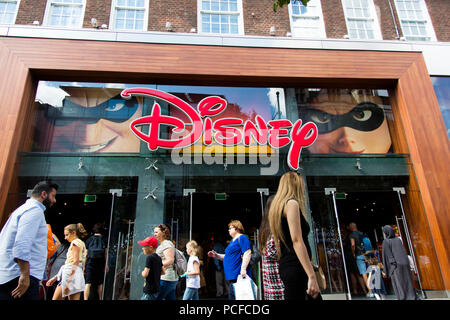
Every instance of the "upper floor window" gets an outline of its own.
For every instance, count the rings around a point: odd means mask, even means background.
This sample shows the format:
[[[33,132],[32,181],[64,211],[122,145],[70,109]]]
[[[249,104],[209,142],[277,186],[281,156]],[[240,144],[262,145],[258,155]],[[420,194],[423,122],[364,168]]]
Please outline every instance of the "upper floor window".
[[[201,33],[230,34],[243,35],[244,33],[243,29],[242,4],[242,0],[199,0],[198,6],[199,10],[198,19],[198,24]]]
[[[149,0],[113,0],[113,6],[111,12],[111,28],[115,30],[140,31],[146,31],[148,28],[148,16]]]
[[[0,0],[0,24],[14,24],[15,22],[18,9],[20,0]]]
[[[434,32],[425,2],[422,0],[395,0],[396,7],[404,37],[408,40],[429,41],[436,41],[436,37]]]
[[[44,19],[44,25],[62,27],[81,28],[83,24],[83,20],[86,0],[50,0],[47,2],[46,13]]]
[[[289,9],[292,35],[295,37],[318,38],[324,38],[326,37],[321,4],[321,0],[311,0],[306,7],[299,1],[295,0],[290,2]]]
[[[342,0],[343,7],[348,31],[348,35],[350,39],[373,39],[380,40],[382,39],[381,32],[373,1],[374,0]]]

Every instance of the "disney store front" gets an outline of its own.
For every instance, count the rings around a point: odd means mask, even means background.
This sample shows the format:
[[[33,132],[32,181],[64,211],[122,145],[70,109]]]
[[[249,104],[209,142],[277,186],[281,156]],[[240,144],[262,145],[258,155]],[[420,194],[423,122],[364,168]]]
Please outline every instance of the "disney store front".
[[[170,226],[172,239],[182,251],[190,239],[196,240],[203,248],[203,277],[200,298],[216,298],[213,262],[205,254],[216,241],[229,241],[227,225],[233,218],[241,221],[250,239],[255,246],[266,200],[276,192],[280,176],[293,169],[306,181],[308,223],[312,226],[309,238],[313,261],[323,268],[328,288],[322,293],[325,299],[357,299],[361,293],[346,262],[349,223],[353,222],[368,235],[376,251],[383,240],[381,227],[388,224],[395,228],[410,256],[414,286],[420,297],[436,296],[450,289],[450,280],[447,242],[449,197],[442,196],[442,190],[448,190],[448,138],[430,78],[420,52],[333,50],[215,45],[168,44],[113,41],[3,37],[0,42],[7,50],[0,51],[4,69],[0,77],[1,107],[7,116],[0,117],[0,176],[1,180],[0,207],[2,225],[13,210],[27,199],[28,191],[40,180],[49,179],[59,185],[56,204],[46,212],[46,220],[61,240],[64,225],[81,222],[89,232],[95,223],[103,223],[108,249],[103,295],[105,300],[135,300],[141,298],[143,282],[141,275],[145,260],[137,241],[153,234],[154,227],[162,223]],[[262,292],[260,269],[255,271],[255,281]],[[387,279],[387,291],[393,289]]]
[[[296,170],[306,180],[309,207],[308,216],[312,231],[309,235],[314,261],[322,266],[327,280],[327,290],[322,294],[330,299],[351,299],[358,291],[345,260],[347,225],[354,221],[366,233],[381,255],[382,227],[387,224],[395,226],[413,260],[415,271],[420,264],[415,248],[416,239],[412,239],[407,213],[403,203],[410,173],[409,155],[395,152],[392,135],[395,122],[388,89],[347,88],[275,88],[140,84],[84,83],[40,81],[35,98],[35,120],[30,124],[33,132],[30,150],[21,154],[18,178],[19,193],[9,195],[21,202],[27,198],[26,190],[42,179],[50,179],[59,185],[57,204],[47,211],[47,221],[61,240],[64,225],[81,222],[89,231],[95,223],[103,223],[108,241],[108,258],[104,284],[104,299],[139,299],[142,291],[142,279],[140,273],[146,261],[137,240],[152,235],[155,226],[164,223],[171,228],[172,239],[181,251],[190,239],[196,240],[206,252],[212,249],[215,240],[228,241],[227,223],[237,218],[243,223],[246,233],[256,247],[258,231],[267,198],[276,192],[280,175],[289,170]],[[203,254],[204,287],[201,297],[212,298],[216,293],[213,262]],[[419,294],[425,290],[422,272],[414,272],[416,288]],[[261,274],[257,271],[255,279],[261,289]],[[432,254],[427,261],[436,259]]]

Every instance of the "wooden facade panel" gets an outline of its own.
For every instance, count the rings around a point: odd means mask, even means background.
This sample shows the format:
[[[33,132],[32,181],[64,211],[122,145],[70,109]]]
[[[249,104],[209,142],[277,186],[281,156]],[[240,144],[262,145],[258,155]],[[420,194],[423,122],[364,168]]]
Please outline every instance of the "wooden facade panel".
[[[419,260],[421,272],[429,277],[426,284],[429,289],[450,289],[449,268],[449,249],[443,245],[449,243],[450,181],[449,143],[428,73],[420,53],[401,52],[314,50],[150,44],[46,39],[5,38],[0,37],[0,61],[4,67],[0,76],[0,110],[4,116],[0,121],[0,172],[1,184],[0,211],[4,216],[8,190],[15,189],[12,181],[20,143],[26,145],[27,134],[24,130],[25,115],[32,105],[35,89],[35,81],[41,79],[77,81],[132,82],[145,82],[248,86],[308,86],[363,87],[369,86],[394,89],[392,103],[395,120],[393,141],[396,152],[410,153],[412,165],[410,171],[418,180],[411,179],[407,196],[405,201],[417,251],[420,256],[429,257],[429,262]],[[440,274],[444,274],[444,284]],[[442,195],[444,189],[447,196]]]
[[[148,44],[63,40],[46,40],[44,44],[40,39],[14,39],[15,52],[24,59],[24,63],[31,68],[50,69],[84,70],[150,73],[181,74],[216,74],[232,76],[237,75],[254,77],[271,75],[275,77],[298,77],[321,78],[368,78],[397,79],[415,58],[415,53],[349,51],[343,52],[328,50],[304,50],[300,51],[292,49],[225,47],[152,44],[150,50]],[[69,62],[73,56],[83,56],[81,60]],[[127,46],[127,50],[123,51],[123,45]]]

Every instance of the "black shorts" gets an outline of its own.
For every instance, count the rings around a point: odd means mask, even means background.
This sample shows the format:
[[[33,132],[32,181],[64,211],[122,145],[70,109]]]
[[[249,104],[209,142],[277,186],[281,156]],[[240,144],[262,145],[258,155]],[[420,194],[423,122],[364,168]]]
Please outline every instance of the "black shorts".
[[[105,259],[103,258],[88,258],[85,268],[85,280],[86,284],[100,285],[103,284],[104,277]]]

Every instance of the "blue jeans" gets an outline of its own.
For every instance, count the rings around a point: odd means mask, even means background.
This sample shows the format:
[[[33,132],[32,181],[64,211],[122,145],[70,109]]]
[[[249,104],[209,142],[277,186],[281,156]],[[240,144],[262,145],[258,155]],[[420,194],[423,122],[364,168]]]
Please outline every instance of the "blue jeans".
[[[159,294],[157,300],[176,300],[176,296],[175,292],[178,281],[172,281],[160,280],[160,289]]]
[[[159,294],[158,292],[156,293],[150,294],[144,293],[142,297],[141,296],[141,300],[157,300],[157,298]]]
[[[183,299],[184,300],[199,300],[198,289],[196,288],[189,288],[187,287],[184,294]]]

